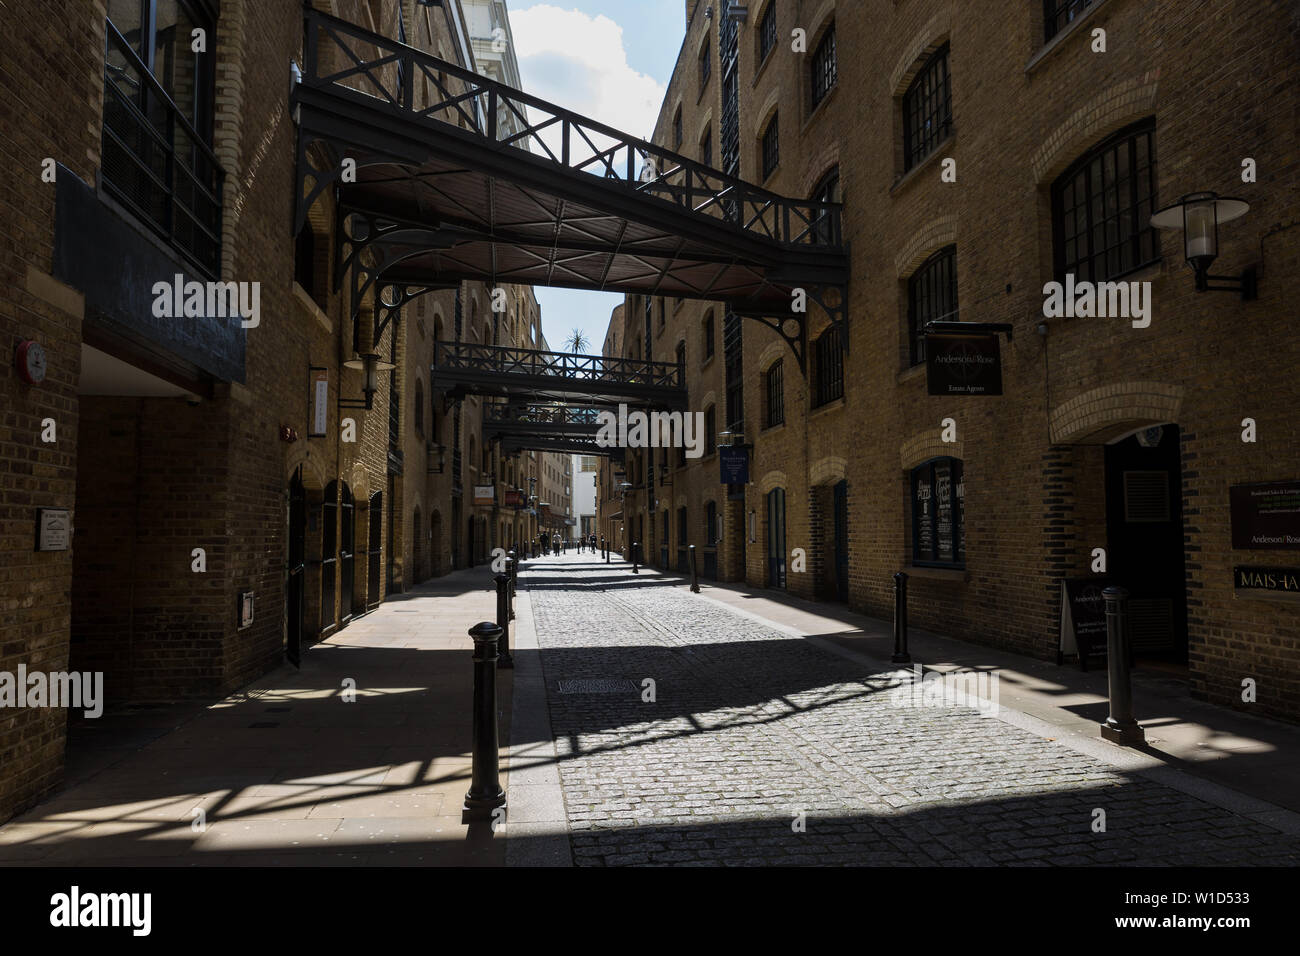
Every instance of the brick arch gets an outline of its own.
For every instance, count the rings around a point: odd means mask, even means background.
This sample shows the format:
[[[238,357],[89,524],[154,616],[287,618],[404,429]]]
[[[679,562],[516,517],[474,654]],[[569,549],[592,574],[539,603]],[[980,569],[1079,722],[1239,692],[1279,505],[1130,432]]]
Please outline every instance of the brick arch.
[[[1099,444],[1142,427],[1179,421],[1184,389],[1178,386],[1157,382],[1132,381],[1108,385],[1087,391],[1056,406],[1050,417],[1051,444]]]
[[[944,442],[941,438],[942,427],[924,432],[919,433],[903,442],[900,448],[900,460],[903,470],[909,471],[931,458],[942,457],[950,457],[958,459],[964,459],[963,441]]]
[[[710,405],[716,404],[716,394],[714,390],[709,390],[702,398],[700,402],[699,407],[706,410]]]
[[[889,86],[892,96],[901,97],[927,59],[949,40],[951,31],[951,9],[946,5],[935,13],[922,29],[918,31],[905,53],[897,62],[890,76]]]
[[[301,441],[290,445],[286,456],[285,479],[286,484],[290,481],[300,464],[303,468],[303,485],[306,490],[319,492],[323,490],[326,484],[324,473],[316,462],[311,459],[311,448],[309,442]]]
[[[754,138],[755,142],[761,142],[762,136],[774,114],[778,111],[781,100],[781,96],[784,91],[781,87],[777,86],[770,93],[764,102],[762,108],[754,114],[756,118],[756,122],[754,126]]]
[[[958,226],[956,216],[949,214],[930,220],[917,231],[895,258],[895,273],[900,279],[907,278],[931,255],[940,249],[957,242]]]
[[[767,494],[777,488],[788,489],[788,479],[784,472],[777,470],[771,470],[766,473],[760,481],[759,486],[763,494]]]
[[[364,497],[368,500],[370,492],[370,479],[365,463],[358,461],[353,463],[347,475],[344,479],[349,486],[356,502]]]
[[[674,502],[674,508],[679,509],[688,506],[687,496],[684,493],[677,496]]]
[[[765,373],[770,367],[774,363],[785,355],[789,347],[783,340],[770,343],[759,356],[757,367],[760,373]]]
[[[829,485],[837,483],[847,478],[847,462],[844,458],[836,456],[828,456],[815,461],[809,469],[809,486]]]
[[[825,175],[833,169],[840,166],[840,152],[838,143],[832,143],[824,148],[816,155],[805,162],[805,174],[801,183],[800,196],[808,196]],[[843,191],[843,170],[841,170],[841,191]]]
[[[1041,185],[1051,183],[1079,156],[1110,134],[1151,115],[1155,110],[1158,91],[1159,70],[1112,85],[1094,96],[1048,134],[1029,162],[1036,182]]]

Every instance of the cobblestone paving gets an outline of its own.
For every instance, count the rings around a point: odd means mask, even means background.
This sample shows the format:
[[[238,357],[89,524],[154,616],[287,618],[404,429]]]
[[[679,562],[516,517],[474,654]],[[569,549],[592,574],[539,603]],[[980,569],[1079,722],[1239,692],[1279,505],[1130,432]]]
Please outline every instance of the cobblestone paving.
[[[897,676],[876,672],[672,586],[576,556],[536,563],[523,577],[534,610],[575,860],[580,865],[1174,865],[1294,865],[1300,861],[1300,842],[1258,822],[1101,762],[966,707],[899,707],[891,695]],[[599,692],[559,693],[559,681],[630,680],[637,688],[590,685]],[[1105,810],[1106,832],[1093,832],[1094,809]],[[641,700],[644,679],[654,680],[655,702]]]

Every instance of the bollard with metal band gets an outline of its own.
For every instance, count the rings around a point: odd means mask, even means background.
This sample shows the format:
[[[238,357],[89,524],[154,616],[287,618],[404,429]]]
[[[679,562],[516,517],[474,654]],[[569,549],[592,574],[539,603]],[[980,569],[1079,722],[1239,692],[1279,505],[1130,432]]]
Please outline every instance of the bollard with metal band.
[[[895,646],[893,655],[891,659],[893,663],[911,663],[912,660],[908,651],[907,598],[907,587],[908,575],[904,572],[900,571],[893,576],[895,585],[894,636]]]
[[[689,559],[691,578],[691,583],[690,590],[694,593],[700,593],[700,589],[697,570],[696,545],[689,545]]]
[[[496,810],[505,806],[507,796],[500,785],[496,691],[496,668],[499,642],[502,638],[502,627],[490,622],[480,622],[468,630],[474,642],[474,669],[471,785],[465,797],[462,812],[462,823],[492,820]]]
[[[1110,586],[1102,590],[1107,626],[1107,655],[1109,694],[1109,717],[1101,726],[1101,736],[1113,742],[1128,746],[1140,746],[1145,744],[1145,732],[1133,716],[1127,621],[1127,601],[1130,593],[1122,587]]]
[[[509,594],[509,620],[515,620],[515,603],[517,587],[518,558],[515,551],[511,550],[507,556],[507,573],[510,579]]]
[[[499,642],[498,655],[498,668],[513,668],[513,661],[509,646],[509,622],[511,614],[510,603],[510,574],[502,572],[494,576],[497,592],[497,625],[502,628],[502,634]]]

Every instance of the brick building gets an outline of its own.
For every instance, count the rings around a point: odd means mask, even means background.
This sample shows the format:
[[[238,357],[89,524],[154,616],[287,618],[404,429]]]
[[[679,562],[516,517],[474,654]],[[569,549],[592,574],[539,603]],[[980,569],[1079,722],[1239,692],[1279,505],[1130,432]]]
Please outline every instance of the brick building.
[[[479,401],[446,402],[428,379],[436,340],[536,346],[540,314],[530,289],[506,286],[506,310],[493,310],[491,288],[471,282],[418,296],[389,316],[366,291],[354,319],[334,192],[323,190],[295,235],[299,118],[290,94],[304,60],[304,10],[299,2],[68,0],[39,5],[27,0],[0,6],[0,94],[15,107],[0,116],[0,154],[14,173],[0,188],[13,239],[0,252],[0,321],[16,357],[0,374],[0,441],[7,478],[0,485],[0,672],[103,671],[108,706],[225,694],[380,603],[430,576],[485,560],[491,547],[522,537],[527,518],[503,500],[506,487],[527,486],[530,464],[481,447]],[[0,712],[0,821],[56,785],[64,763],[69,712],[53,707]],[[460,4],[388,0],[320,0],[314,8],[472,70],[474,61]],[[319,168],[341,160],[314,143],[305,157]],[[496,488],[490,503],[474,505],[471,488],[486,481]],[[229,305],[210,290],[215,282],[237,284]],[[188,312],[189,282],[208,289]],[[427,83],[412,92],[416,104],[432,94]]]
[[[1292,594],[1235,588],[1234,567],[1297,566],[1293,550],[1233,549],[1229,488],[1263,482],[1295,483],[1300,456],[1296,344],[1285,305],[1297,296],[1297,73],[1295,5],[1277,0],[1206,3],[1034,0],[988,5],[938,0],[754,0],[744,5],[687,1],[687,30],[653,141],[781,195],[844,202],[843,237],[852,257],[846,340],[821,307],[807,306],[806,373],[795,350],[768,324],[729,316],[725,304],[632,295],[612,318],[605,355],[685,362],[691,410],[704,413],[710,440],[705,458],[690,462],[671,450],[628,453],[625,502],[613,467],[601,469],[602,529],[644,542],[644,559],[676,568],[687,543],[701,547],[706,574],[888,615],[895,571],[910,573],[912,623],[1050,660],[1060,651],[1063,581],[1101,582],[1098,548],[1105,551],[1105,577],[1129,587],[1134,645],[1141,660],[1186,676],[1197,697],[1292,718],[1300,716],[1300,608]],[[1151,230],[1150,214],[1201,190],[1246,199],[1250,212],[1220,229],[1216,275],[1258,268],[1258,300],[1197,288],[1178,231]],[[927,387],[927,321],[1008,324],[1011,335],[999,334],[1003,396],[930,396]],[[1045,284],[1066,277],[1150,284],[1150,320],[1047,317]],[[715,443],[748,445],[748,485],[721,485]],[[1257,682],[1258,703],[1242,703],[1245,679]],[[1257,440],[1242,441],[1250,418]]]

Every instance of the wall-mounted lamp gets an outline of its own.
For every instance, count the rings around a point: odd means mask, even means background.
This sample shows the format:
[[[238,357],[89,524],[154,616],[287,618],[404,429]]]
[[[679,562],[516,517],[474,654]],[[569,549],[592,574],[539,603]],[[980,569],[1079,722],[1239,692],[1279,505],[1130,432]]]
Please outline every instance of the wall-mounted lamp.
[[[364,372],[363,392],[365,396],[364,403],[357,402],[353,400],[340,399],[339,404],[344,407],[363,407],[367,410],[373,409],[373,398],[378,389],[378,371],[390,371],[396,367],[393,363],[382,361],[380,355],[376,352],[360,353],[357,358],[344,363],[344,367],[352,369],[358,369]]]
[[[1248,203],[1240,199],[1219,196],[1212,191],[1184,195],[1177,203],[1156,212],[1151,218],[1151,226],[1160,229],[1182,229],[1184,233],[1185,257],[1194,270],[1197,291],[1230,291],[1239,293],[1244,301],[1257,298],[1257,281],[1255,267],[1249,267],[1239,276],[1217,276],[1208,274],[1208,269],[1219,254],[1218,225],[1242,217],[1250,208]]]

